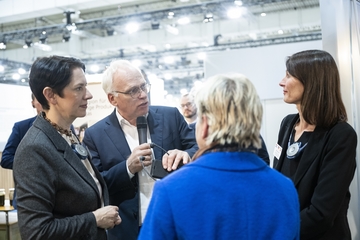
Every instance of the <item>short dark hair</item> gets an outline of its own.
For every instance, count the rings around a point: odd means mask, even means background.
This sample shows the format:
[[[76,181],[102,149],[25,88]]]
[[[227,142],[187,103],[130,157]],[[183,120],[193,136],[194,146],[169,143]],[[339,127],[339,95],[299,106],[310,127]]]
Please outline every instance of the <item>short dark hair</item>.
[[[50,108],[49,104],[43,94],[43,90],[45,87],[49,87],[57,94],[61,97],[63,97],[63,89],[70,83],[72,74],[72,70],[75,68],[82,68],[85,72],[85,65],[81,60],[71,57],[52,56],[46,57],[38,58],[32,65],[30,72],[29,79],[29,83],[31,90],[42,107],[47,110]]]
[[[299,80],[304,85],[304,91],[301,102],[301,110],[304,120],[310,124],[326,128],[330,127],[339,121],[347,121],[347,116],[345,107],[342,101],[340,87],[340,78],[336,62],[328,52],[320,50],[308,50],[299,52],[287,58],[286,65],[288,73]]]

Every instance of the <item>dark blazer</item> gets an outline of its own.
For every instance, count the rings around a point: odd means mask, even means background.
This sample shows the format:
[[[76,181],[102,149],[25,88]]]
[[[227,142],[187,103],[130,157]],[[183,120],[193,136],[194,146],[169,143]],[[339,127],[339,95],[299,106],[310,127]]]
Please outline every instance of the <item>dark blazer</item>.
[[[137,174],[131,179],[129,179],[126,166],[126,160],[130,156],[131,152],[125,137],[114,110],[114,112],[94,125],[86,129],[83,142],[89,149],[92,155],[92,160],[94,164],[99,170],[104,178],[108,186],[110,198],[110,204],[119,205],[119,213],[122,220],[121,224],[108,231],[109,239],[117,240],[122,239],[128,240],[137,239],[139,226],[138,212],[139,208],[138,187]],[[196,152],[198,148],[196,143],[194,130],[190,128],[177,108],[157,106],[150,106],[147,120],[152,142],[160,146],[166,150],[178,149],[187,151],[191,157]],[[156,147],[153,149],[156,159],[162,159],[164,152],[160,149]]]
[[[42,116],[38,116],[19,145],[16,152],[13,166],[15,185],[17,190],[18,212],[18,222],[22,239],[83,239],[106,240],[106,233],[105,229],[97,228],[95,216],[92,212],[101,207],[101,200],[97,186],[94,180],[84,165],[65,140]],[[96,175],[102,187],[103,193],[104,204],[108,205],[108,195],[106,185],[97,169],[93,167]]]
[[[6,145],[2,153],[1,164],[2,168],[12,169],[13,167],[13,163],[16,150],[20,142],[25,135],[28,130],[32,125],[34,121],[36,118],[36,116],[31,118],[21,121],[15,123],[12,129],[11,135],[10,135]]]
[[[21,121],[15,123],[12,129],[11,135],[10,135],[6,145],[2,153],[2,157],[0,163],[2,167],[8,169],[12,169],[13,167],[14,158],[16,150],[20,142],[25,135],[28,130],[32,125],[34,121],[36,118],[36,116],[31,118]],[[17,208],[16,195],[16,190],[14,193],[12,204],[15,209]]]
[[[328,240],[351,239],[350,229],[348,225],[347,216],[348,205],[350,200],[349,186],[353,178],[356,166],[356,155],[357,137],[353,128],[347,122],[339,122],[329,129],[316,127],[310,138],[301,158],[293,180],[298,192],[300,204],[301,230],[301,240],[313,239],[319,240],[324,239]],[[294,125],[299,118],[299,114],[292,114],[284,118],[281,124],[278,139],[278,143],[282,148],[281,154],[279,159],[274,158],[274,163],[275,169],[280,170],[283,164],[288,145],[288,140]]]

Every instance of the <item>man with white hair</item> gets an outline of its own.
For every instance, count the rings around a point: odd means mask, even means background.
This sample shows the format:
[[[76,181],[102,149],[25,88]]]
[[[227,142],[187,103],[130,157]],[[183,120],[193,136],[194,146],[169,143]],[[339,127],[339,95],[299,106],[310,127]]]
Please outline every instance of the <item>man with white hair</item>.
[[[92,161],[101,173],[108,186],[111,204],[119,206],[119,213],[123,222],[108,231],[108,239],[113,240],[136,240],[149,204],[151,198],[154,181],[148,174],[153,159],[162,160],[164,168],[170,171],[177,169],[179,164],[187,164],[198,148],[196,143],[194,129],[189,127],[177,108],[160,106],[149,106],[148,94],[151,86],[146,82],[143,75],[139,69],[126,60],[119,60],[111,63],[103,75],[103,88],[108,97],[109,102],[115,107],[113,113],[98,122],[86,130],[83,141],[90,151],[93,157]],[[139,116],[145,116],[147,124],[147,143],[139,144],[139,140],[136,121]],[[150,141],[160,147],[150,148]],[[168,152],[165,153],[161,148]]]

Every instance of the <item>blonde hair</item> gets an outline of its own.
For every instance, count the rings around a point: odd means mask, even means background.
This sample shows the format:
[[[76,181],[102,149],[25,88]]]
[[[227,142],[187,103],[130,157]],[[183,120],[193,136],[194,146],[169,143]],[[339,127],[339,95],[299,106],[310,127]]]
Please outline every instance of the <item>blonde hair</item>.
[[[102,78],[102,87],[106,94],[110,93],[114,90],[112,88],[113,82],[113,75],[118,71],[122,71],[126,76],[138,72],[142,77],[143,75],[140,69],[133,65],[130,61],[126,60],[116,60],[112,62],[111,62],[109,67],[104,71]]]
[[[257,148],[261,148],[260,131],[263,111],[260,99],[253,84],[243,75],[239,74],[229,74],[225,75],[217,75],[210,78],[202,85],[196,96],[196,103],[198,107],[199,122],[204,115],[208,120],[209,128],[209,133],[205,143],[208,145],[221,144],[219,145],[238,144],[241,148],[246,148],[250,146]]]

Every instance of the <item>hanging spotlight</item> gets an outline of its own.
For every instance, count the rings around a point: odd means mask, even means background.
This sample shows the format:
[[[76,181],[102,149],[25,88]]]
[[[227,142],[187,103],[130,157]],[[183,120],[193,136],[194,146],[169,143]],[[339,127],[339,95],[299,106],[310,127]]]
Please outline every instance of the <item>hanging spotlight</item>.
[[[214,37],[214,46],[218,46],[219,44],[219,39],[223,36],[220,34],[216,35]]]
[[[33,42],[32,37],[33,36],[29,35],[25,38],[25,43],[27,48],[32,46]],[[25,45],[24,46],[25,48]]]
[[[206,23],[214,21],[213,20],[213,14],[212,13],[209,13],[205,14],[203,22]]]
[[[40,34],[39,41],[43,44],[45,44],[47,39],[47,35],[46,31],[44,31]]]
[[[108,36],[112,36],[116,33],[115,32],[114,28],[110,26],[106,26],[106,32]]]
[[[6,42],[5,38],[1,41],[0,42],[0,50],[5,50],[6,48]]]
[[[138,31],[140,27],[138,23],[136,22],[130,22],[125,26],[127,27],[125,27],[128,33],[131,34]]]
[[[120,49],[119,51],[120,53],[119,57],[122,58],[124,58],[124,49]]]
[[[68,42],[71,37],[71,32],[66,28],[65,27],[63,34],[63,42]]]
[[[188,17],[182,17],[178,19],[177,22],[177,23],[181,25],[185,25],[190,23],[190,18]]]
[[[64,12],[64,14],[66,17],[66,28],[70,31],[75,30],[76,28],[76,27],[75,23],[72,23],[71,19],[71,15],[76,13],[75,12],[75,11],[68,10]]]
[[[152,20],[151,23],[151,28],[154,30],[156,30],[160,28],[160,22],[155,20]]]

